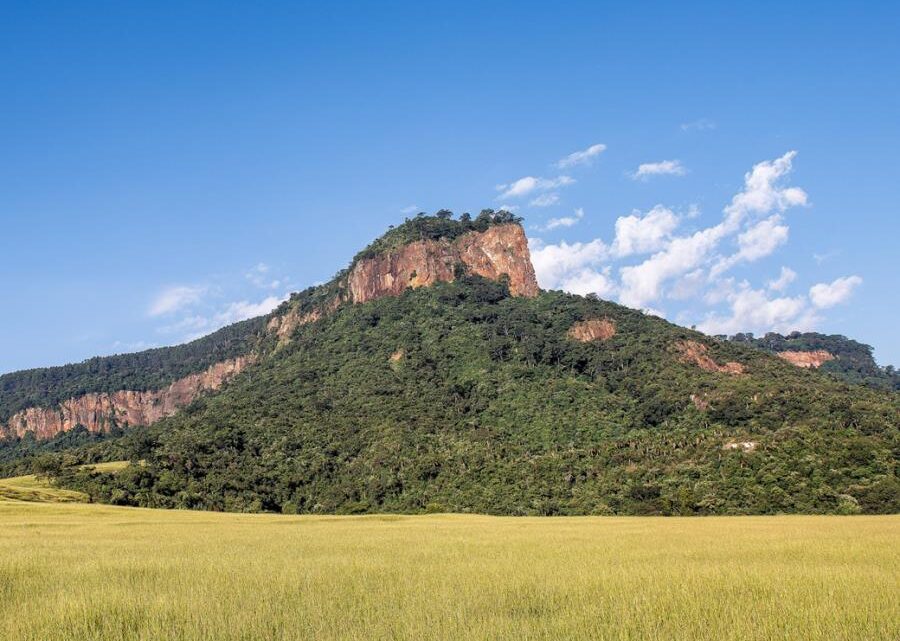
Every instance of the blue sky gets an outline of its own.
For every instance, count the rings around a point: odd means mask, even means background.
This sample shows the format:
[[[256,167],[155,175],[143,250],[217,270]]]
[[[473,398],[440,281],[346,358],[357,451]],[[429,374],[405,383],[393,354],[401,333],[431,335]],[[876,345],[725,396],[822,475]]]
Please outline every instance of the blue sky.
[[[664,314],[672,320],[714,331],[808,328],[845,334],[873,345],[879,362],[900,364],[896,291],[900,188],[900,47],[895,31],[900,12],[896,3],[565,3],[253,3],[3,3],[0,7],[0,301],[0,372],[179,342],[272,306],[288,292],[328,278],[408,209],[470,211],[510,204],[525,218],[542,286],[588,291]]]

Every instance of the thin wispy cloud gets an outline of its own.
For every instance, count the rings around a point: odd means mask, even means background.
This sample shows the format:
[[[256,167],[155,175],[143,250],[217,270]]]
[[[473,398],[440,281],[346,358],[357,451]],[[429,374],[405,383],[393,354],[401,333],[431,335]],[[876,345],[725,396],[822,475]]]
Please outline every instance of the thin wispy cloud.
[[[663,160],[663,161],[640,164],[636,171],[632,172],[631,177],[635,180],[648,180],[650,177],[668,175],[673,176],[682,176],[686,174],[687,170],[679,160]]]
[[[530,201],[529,205],[533,207],[548,207],[557,204],[561,198],[558,192],[549,192],[544,194],[543,194]]]
[[[701,118],[692,122],[682,123],[680,127],[682,131],[705,131],[712,130],[717,128],[717,124],[713,121],[707,118]]]
[[[421,210],[417,205],[413,204],[408,206],[401,209],[399,213],[406,215],[416,213]]]
[[[567,186],[576,183],[575,179],[566,175],[562,175],[555,178],[547,178],[528,176],[519,179],[507,184],[501,184],[496,186],[496,190],[501,192],[497,198],[499,200],[511,199],[524,197],[534,193],[549,191],[561,187]]]
[[[584,212],[583,208],[577,208],[572,216],[568,216],[555,218],[551,218],[543,227],[539,228],[543,231],[548,231],[560,228],[567,228],[576,225],[584,216]]]
[[[149,316],[160,316],[173,313],[200,300],[200,299],[207,291],[205,287],[200,287],[181,285],[169,287],[160,292],[153,300],[148,310]]]
[[[590,146],[586,149],[577,151],[570,154],[556,163],[557,167],[561,169],[565,169],[579,165],[589,164],[599,155],[607,149],[607,145],[598,143]]]

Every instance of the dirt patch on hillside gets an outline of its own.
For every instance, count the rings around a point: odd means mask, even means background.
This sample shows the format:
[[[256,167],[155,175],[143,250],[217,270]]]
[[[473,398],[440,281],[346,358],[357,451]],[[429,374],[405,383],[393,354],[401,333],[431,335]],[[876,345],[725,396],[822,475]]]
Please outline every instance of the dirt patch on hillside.
[[[805,368],[817,368],[823,365],[823,364],[836,358],[833,354],[825,350],[801,351],[789,350],[776,353],[779,357],[798,367]]]
[[[695,365],[707,371],[737,375],[745,373],[746,369],[741,363],[731,361],[721,365],[715,362],[709,354],[709,350],[708,346],[696,341],[687,340],[677,342],[674,347],[679,353],[679,358],[682,362]]]
[[[616,325],[611,319],[605,318],[586,320],[575,323],[567,332],[567,336],[572,339],[582,342],[603,341],[607,340],[616,334]]]

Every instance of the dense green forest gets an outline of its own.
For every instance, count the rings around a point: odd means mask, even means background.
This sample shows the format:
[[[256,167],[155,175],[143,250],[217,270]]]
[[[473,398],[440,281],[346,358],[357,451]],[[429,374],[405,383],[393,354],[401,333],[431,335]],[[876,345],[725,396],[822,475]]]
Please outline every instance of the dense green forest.
[[[740,342],[720,341],[608,302],[548,291],[533,299],[510,297],[504,284],[468,277],[359,305],[345,306],[319,321],[299,328],[291,341],[230,382],[221,393],[203,397],[182,412],[151,427],[67,449],[64,454],[40,454],[32,461],[64,485],[88,492],[94,500],[129,505],[244,511],[319,513],[467,511],[501,514],[702,514],[800,512],[899,512],[900,406],[897,395],[852,385],[794,366]],[[682,362],[674,345],[685,339],[704,342],[715,362],[737,361],[747,369],[744,375],[729,375]],[[576,320],[610,318],[617,330],[609,340],[581,343],[566,336]],[[115,475],[76,468],[80,462],[125,457],[140,462]]]
[[[900,373],[891,365],[881,367],[874,360],[872,347],[840,335],[828,335],[812,332],[795,332],[785,335],[770,332],[761,337],[756,337],[751,333],[740,333],[729,338],[729,340],[754,346],[772,353],[790,350],[799,351],[825,350],[837,358],[823,364],[818,370],[852,383],[861,384],[880,389],[900,391]]]
[[[257,318],[230,325],[211,334],[186,344],[106,357],[96,357],[77,364],[19,371],[0,376],[0,424],[21,409],[33,406],[51,407],[71,397],[93,392],[111,392],[124,389],[140,391],[161,388],[182,377],[204,370],[213,364],[249,352],[259,339],[264,328],[264,318]]]

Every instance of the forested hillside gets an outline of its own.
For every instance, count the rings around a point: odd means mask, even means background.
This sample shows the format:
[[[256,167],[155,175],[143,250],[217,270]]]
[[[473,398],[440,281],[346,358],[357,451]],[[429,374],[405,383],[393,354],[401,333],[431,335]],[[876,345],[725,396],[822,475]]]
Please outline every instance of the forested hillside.
[[[340,310],[296,330],[291,342],[231,383],[223,393],[201,399],[179,415],[115,441],[94,446],[68,458],[128,456],[143,463],[113,476],[69,468],[57,473],[62,482],[99,500],[132,505],[285,512],[470,511],[506,514],[699,514],[797,512],[879,512],[900,510],[897,464],[900,416],[897,397],[829,379],[743,345],[718,341],[611,303],[552,292],[531,299],[510,297],[504,285],[478,278],[467,278]],[[572,332],[579,321],[598,321],[599,332]]]

